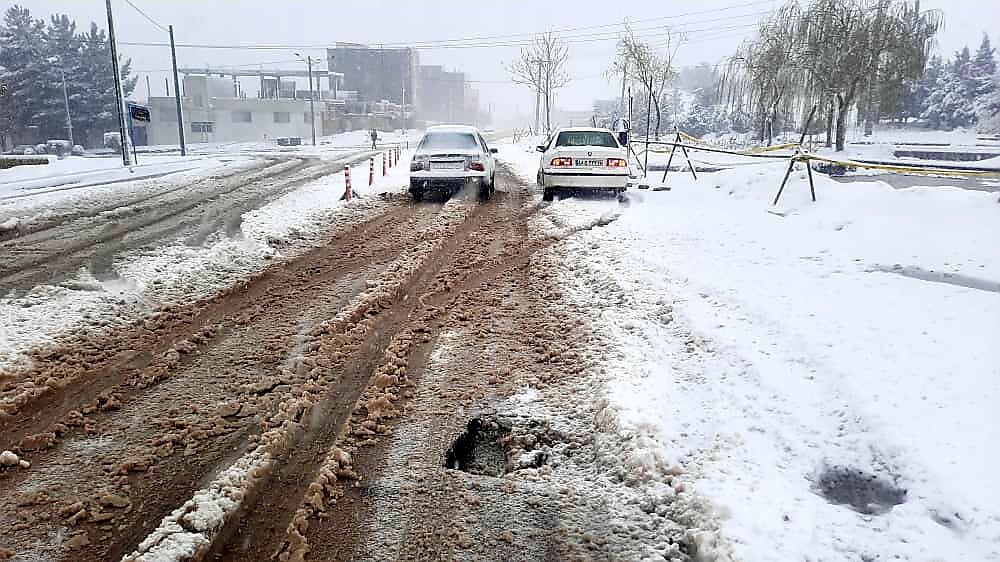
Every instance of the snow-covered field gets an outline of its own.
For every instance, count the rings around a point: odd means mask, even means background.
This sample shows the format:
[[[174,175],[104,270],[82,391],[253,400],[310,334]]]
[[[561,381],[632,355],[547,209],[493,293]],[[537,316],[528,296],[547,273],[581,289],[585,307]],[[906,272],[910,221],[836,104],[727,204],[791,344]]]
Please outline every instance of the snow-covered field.
[[[632,204],[622,208],[617,202],[564,200],[545,207],[535,225],[555,232],[602,217],[606,226],[581,232],[557,245],[569,268],[562,282],[595,331],[611,339],[606,361],[608,399],[629,430],[639,437],[635,458],[661,458],[679,467],[696,492],[722,512],[721,536],[740,560],[1000,560],[1000,488],[993,476],[1000,442],[1000,365],[996,344],[1000,328],[1000,255],[996,248],[1000,211],[997,195],[949,188],[894,189],[882,182],[842,184],[817,176],[818,203],[809,202],[804,172],[795,172],[778,209],[768,208],[785,168],[779,163],[705,174],[695,183],[688,174],[671,174],[671,192],[634,191]],[[538,160],[529,143],[501,146],[501,158],[533,180]]]

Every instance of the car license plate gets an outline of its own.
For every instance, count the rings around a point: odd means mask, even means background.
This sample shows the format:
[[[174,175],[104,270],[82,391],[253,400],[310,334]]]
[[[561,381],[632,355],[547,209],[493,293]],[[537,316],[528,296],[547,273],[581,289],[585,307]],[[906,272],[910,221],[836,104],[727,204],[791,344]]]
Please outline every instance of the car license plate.
[[[455,170],[464,168],[464,162],[431,162],[430,169],[440,169]]]
[[[604,166],[604,161],[601,159],[575,159],[575,166],[588,167],[599,167]]]

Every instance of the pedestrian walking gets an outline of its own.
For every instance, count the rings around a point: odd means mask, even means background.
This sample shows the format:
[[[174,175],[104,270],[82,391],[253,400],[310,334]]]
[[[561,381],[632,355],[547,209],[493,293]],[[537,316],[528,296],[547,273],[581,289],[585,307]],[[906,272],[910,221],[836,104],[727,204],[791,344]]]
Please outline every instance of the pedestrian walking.
[[[377,130],[373,128],[370,133],[370,135],[372,143],[372,150],[376,149],[376,143],[378,136]]]

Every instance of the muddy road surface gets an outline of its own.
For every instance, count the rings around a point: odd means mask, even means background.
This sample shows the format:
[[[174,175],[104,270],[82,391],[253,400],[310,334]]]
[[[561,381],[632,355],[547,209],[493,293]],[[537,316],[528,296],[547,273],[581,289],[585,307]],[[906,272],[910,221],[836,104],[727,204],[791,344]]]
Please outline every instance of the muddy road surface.
[[[595,383],[586,374],[598,357],[584,350],[598,338],[562,299],[549,247],[582,228],[600,228],[606,220],[553,235],[534,230],[530,224],[542,205],[532,187],[501,169],[496,197],[484,203],[465,193],[444,202],[413,203],[399,195],[366,220],[331,234],[322,244],[203,301],[171,305],[130,328],[99,338],[69,342],[34,359],[32,378],[49,382],[49,391],[28,396],[0,419],[0,445],[30,462],[30,467],[0,469],[0,555],[19,560],[536,560],[689,559],[683,530],[665,511],[639,504],[621,506],[623,495],[607,488],[595,426],[599,412],[589,403],[559,398],[588,393]],[[545,411],[536,399],[541,392],[566,406],[562,412]],[[631,525],[609,513],[637,512]]]

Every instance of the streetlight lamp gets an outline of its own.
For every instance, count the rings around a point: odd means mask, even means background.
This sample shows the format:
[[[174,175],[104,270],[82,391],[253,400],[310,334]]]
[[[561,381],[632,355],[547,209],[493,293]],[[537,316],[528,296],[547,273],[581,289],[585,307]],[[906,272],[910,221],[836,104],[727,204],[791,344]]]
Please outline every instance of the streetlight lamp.
[[[314,104],[315,93],[313,87],[312,62],[312,56],[303,57],[300,53],[294,53],[298,58],[307,62],[309,80],[310,96],[310,116],[312,136],[312,142],[313,146],[317,146],[316,135],[316,130]]]
[[[53,64],[59,63],[59,68],[61,73],[62,83],[62,88],[64,96],[64,103],[66,118],[66,127],[71,148],[75,146],[72,123],[68,98],[68,92],[65,74],[65,70],[58,57],[50,57],[47,61]]]

